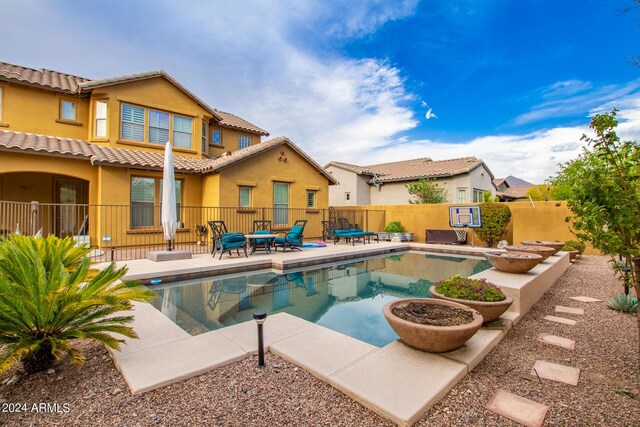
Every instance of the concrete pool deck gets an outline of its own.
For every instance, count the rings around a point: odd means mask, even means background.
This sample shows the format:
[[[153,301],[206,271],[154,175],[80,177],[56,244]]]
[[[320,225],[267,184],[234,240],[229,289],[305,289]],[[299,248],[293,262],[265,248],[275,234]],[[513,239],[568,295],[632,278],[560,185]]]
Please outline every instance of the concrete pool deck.
[[[419,419],[498,344],[508,331],[555,282],[569,266],[568,254],[560,252],[525,275],[510,275],[490,269],[471,277],[485,277],[502,287],[506,294],[514,297],[514,305],[501,319],[483,327],[462,347],[449,353],[435,354],[417,351],[397,341],[380,348],[285,313],[270,315],[265,324],[265,349],[303,368],[382,416],[400,425],[410,425]],[[257,353],[257,333],[254,321],[241,323],[192,337],[148,303],[135,303],[133,326],[140,336],[140,340],[127,340],[121,351],[111,351],[111,356],[134,395],[192,377]],[[412,250],[481,256],[487,249],[406,243],[381,243],[362,246],[339,245],[297,252],[262,254],[246,258],[235,257],[212,260],[211,255],[196,255],[193,259],[158,263],[147,260],[128,261],[129,272],[125,278],[147,281],[156,277],[169,277],[175,280],[205,275],[224,274],[263,268],[290,268],[364,257],[385,253]]]

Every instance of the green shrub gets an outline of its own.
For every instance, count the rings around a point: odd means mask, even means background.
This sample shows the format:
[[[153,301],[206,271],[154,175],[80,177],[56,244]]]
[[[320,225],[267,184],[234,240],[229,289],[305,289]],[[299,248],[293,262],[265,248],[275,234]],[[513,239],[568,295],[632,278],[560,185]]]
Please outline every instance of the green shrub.
[[[564,251],[578,251],[581,256],[586,248],[586,244],[581,241],[577,241],[571,240],[565,242],[565,246],[563,248]]]
[[[392,221],[385,226],[384,231],[390,233],[400,233],[404,232],[404,228],[401,223],[400,221]]]
[[[48,369],[56,361],[68,356],[71,363],[79,364],[84,361],[84,355],[70,344],[75,339],[93,339],[117,350],[124,340],[113,337],[111,332],[130,338],[138,338],[132,328],[125,325],[133,320],[133,316],[121,316],[116,313],[134,309],[130,301],[144,301],[153,298],[154,294],[134,281],[115,282],[127,272],[126,268],[116,269],[114,263],[87,280],[90,262],[86,255],[90,249],[83,247],[74,247],[75,243],[70,237],[62,240],[52,235],[44,239],[12,234],[9,238],[0,238],[0,344],[0,372],[4,371],[17,362],[21,362],[27,374]]]
[[[622,312],[627,313],[636,313],[638,306],[638,300],[634,298],[630,295],[621,293],[614,296],[606,302],[607,307],[613,310]]]
[[[486,243],[488,247],[494,247],[499,241],[503,239],[507,231],[507,226],[511,218],[511,212],[508,206],[503,203],[482,203],[480,206],[482,225],[482,227],[476,229],[476,234]]]
[[[475,301],[493,302],[505,300],[506,297],[499,287],[485,279],[477,279],[465,278],[458,274],[457,275],[442,281],[436,282],[435,287],[435,291],[447,297]]]

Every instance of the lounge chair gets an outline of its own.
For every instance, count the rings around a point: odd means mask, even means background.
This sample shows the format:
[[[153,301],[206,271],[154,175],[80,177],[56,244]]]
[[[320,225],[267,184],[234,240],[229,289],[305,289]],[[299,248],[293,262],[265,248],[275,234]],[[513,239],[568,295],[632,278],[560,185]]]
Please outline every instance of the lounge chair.
[[[274,249],[276,252],[278,247],[282,247],[284,252],[288,248],[292,250],[301,250],[303,243],[303,234],[305,226],[306,226],[307,220],[297,220],[294,225],[287,233],[285,237],[281,237],[275,238],[274,243]]]
[[[232,250],[236,250],[238,255],[240,255],[239,249],[244,249],[245,256],[248,257],[247,250],[247,245],[245,236],[241,233],[229,233],[225,224],[224,221],[208,221],[208,224],[212,232],[212,254],[214,257],[216,253],[220,252],[220,260],[225,252],[229,252],[230,256]]]
[[[370,237],[373,235],[377,236],[376,233],[360,231],[355,231],[355,229],[337,229],[335,225],[332,221],[321,221],[323,226],[323,240],[332,239],[335,245],[339,242],[341,238],[347,243],[352,243],[355,247],[355,241],[361,238],[363,244],[370,243]]]
[[[271,230],[271,226],[272,222],[269,220],[253,220],[253,230],[252,234],[256,235],[263,234],[272,234]],[[258,239],[252,239],[251,246],[252,244],[252,253],[259,249],[263,249],[268,252],[273,239],[260,238]]]
[[[339,230],[346,230],[352,233],[364,233],[357,237],[366,237],[369,243],[372,236],[376,236],[375,237],[376,242],[379,242],[379,238],[377,233],[368,231],[365,231],[361,228],[357,227],[357,223],[356,225],[350,224],[347,218],[338,218],[339,224],[340,225]]]

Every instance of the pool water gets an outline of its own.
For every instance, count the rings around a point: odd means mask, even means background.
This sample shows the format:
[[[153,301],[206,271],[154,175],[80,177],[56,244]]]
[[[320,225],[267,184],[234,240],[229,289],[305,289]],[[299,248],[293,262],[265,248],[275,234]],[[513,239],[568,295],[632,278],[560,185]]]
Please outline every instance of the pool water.
[[[263,270],[231,276],[218,276],[175,282],[148,287],[158,295],[151,303],[171,320],[193,336],[198,334],[251,320],[254,311],[263,310],[270,314],[285,312],[379,347],[386,345],[398,338],[384,318],[382,311],[385,304],[396,299],[411,297],[430,297],[429,288],[434,282],[459,274],[466,277],[492,267],[487,261],[481,258],[413,252],[407,252],[289,271]]]

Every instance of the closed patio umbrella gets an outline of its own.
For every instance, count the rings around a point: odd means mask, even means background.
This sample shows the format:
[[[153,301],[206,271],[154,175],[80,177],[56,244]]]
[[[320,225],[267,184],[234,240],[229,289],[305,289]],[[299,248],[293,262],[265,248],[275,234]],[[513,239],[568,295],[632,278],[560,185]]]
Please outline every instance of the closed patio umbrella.
[[[173,248],[173,242],[177,227],[177,222],[176,201],[175,194],[176,190],[175,183],[173,159],[171,142],[167,142],[165,152],[163,174],[162,196],[161,205],[161,220],[165,239],[167,240],[167,247],[170,252]]]

